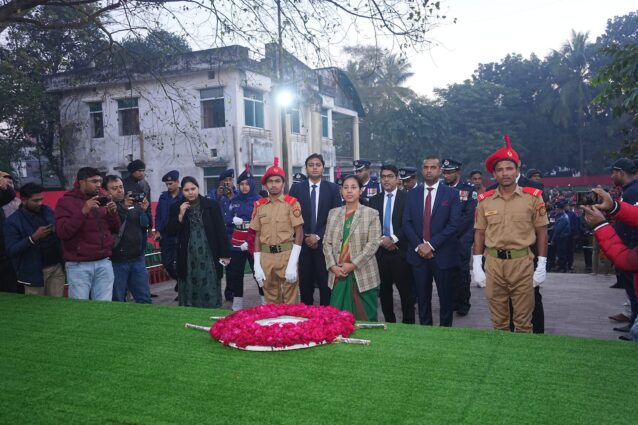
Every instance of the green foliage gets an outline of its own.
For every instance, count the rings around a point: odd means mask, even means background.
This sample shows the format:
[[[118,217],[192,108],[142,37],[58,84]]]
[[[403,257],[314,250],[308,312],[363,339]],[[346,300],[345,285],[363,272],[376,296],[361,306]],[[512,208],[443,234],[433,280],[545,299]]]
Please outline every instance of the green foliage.
[[[121,60],[125,66],[129,66],[139,72],[152,71],[157,65],[158,61],[165,60],[169,56],[192,51],[184,37],[161,29],[150,30],[146,35],[130,36],[123,41],[119,50],[121,54]]]
[[[589,42],[587,33],[572,32],[570,39],[542,60],[533,54],[527,59],[516,53],[508,55],[499,62],[480,64],[470,79],[435,91],[436,102],[420,97],[401,85],[405,84],[404,74],[410,76],[410,64],[393,54],[371,47],[357,46],[346,50],[352,57],[346,69],[358,89],[367,115],[361,122],[361,156],[391,162],[414,164],[427,153],[452,157],[463,162],[465,173],[472,168],[482,169],[483,160],[497,148],[503,146],[503,134],[508,133],[521,156],[524,168],[538,168],[547,173],[562,170],[571,173],[580,172],[586,174],[601,173],[622,145],[623,137],[635,136],[636,128],[627,131],[629,114],[636,120],[638,97],[638,50],[634,41],[638,38],[638,15],[631,14],[609,20],[606,32],[593,43]],[[609,47],[632,39],[634,43],[624,47]],[[602,67],[602,75],[593,80],[601,87],[592,84],[592,80]]]

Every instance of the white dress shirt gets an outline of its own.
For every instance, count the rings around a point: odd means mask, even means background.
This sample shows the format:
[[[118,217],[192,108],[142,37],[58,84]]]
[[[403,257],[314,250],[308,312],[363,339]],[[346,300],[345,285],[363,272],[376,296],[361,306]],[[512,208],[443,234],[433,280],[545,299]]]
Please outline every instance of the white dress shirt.
[[[316,185],[315,191],[316,193],[316,210],[312,212],[314,214],[315,218],[315,222],[316,222],[318,214],[319,203],[320,191],[321,180],[318,181],[320,182],[314,183],[310,180],[308,180],[309,186],[309,196],[311,200],[312,190],[313,190],[312,185]]]
[[[390,237],[396,245],[398,241],[398,237],[394,233],[392,221],[392,215],[394,211],[394,206],[395,204],[398,187],[394,191],[390,192],[383,191],[384,196],[383,209],[384,215],[385,213],[388,200],[388,194],[392,193],[391,202],[391,206],[390,227]],[[385,221],[385,215],[384,218]]]

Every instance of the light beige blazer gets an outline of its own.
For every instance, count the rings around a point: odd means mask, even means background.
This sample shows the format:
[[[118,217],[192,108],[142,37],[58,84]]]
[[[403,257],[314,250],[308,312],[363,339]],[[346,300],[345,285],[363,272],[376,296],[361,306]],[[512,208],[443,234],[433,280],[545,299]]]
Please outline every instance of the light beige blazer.
[[[359,205],[354,215],[350,231],[350,251],[351,261],[355,267],[354,274],[360,292],[364,292],[380,285],[380,276],[375,254],[379,246],[381,234],[380,222],[377,210],[365,206]],[[331,267],[337,264],[341,249],[346,206],[330,209],[323,241],[323,250],[329,277],[328,285],[332,289],[335,282],[335,274],[329,271]]]

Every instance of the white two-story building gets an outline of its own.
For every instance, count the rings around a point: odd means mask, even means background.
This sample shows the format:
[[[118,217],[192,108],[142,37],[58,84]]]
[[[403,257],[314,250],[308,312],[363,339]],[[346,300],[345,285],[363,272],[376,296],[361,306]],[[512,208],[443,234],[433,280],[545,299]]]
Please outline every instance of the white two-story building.
[[[216,186],[219,173],[227,168],[244,169],[246,164],[250,164],[255,175],[262,175],[275,157],[287,153],[288,174],[303,170],[304,159],[313,152],[322,153],[326,161],[326,176],[332,176],[336,162],[335,147],[333,143],[333,119],[346,119],[352,124],[350,137],[354,159],[359,157],[358,125],[363,111],[358,94],[344,72],[336,68],[311,69],[293,56],[284,51],[282,84],[276,81],[277,45],[267,45],[265,57],[260,60],[251,59],[248,48],[235,46],[192,52],[177,56],[159,59],[147,72],[132,68],[126,72],[94,68],[85,71],[59,74],[48,78],[48,92],[60,94],[61,140],[67,181],[73,182],[77,170],[84,166],[93,166],[108,174],[126,175],[126,165],[132,159],[141,158],[146,164],[154,201],[165,188],[161,181],[163,174],[172,169],[178,169],[182,177],[188,175],[196,177],[204,186],[199,189],[207,191]],[[275,93],[284,88],[293,94],[293,104],[283,111],[275,100]],[[282,139],[288,148],[283,150]]]

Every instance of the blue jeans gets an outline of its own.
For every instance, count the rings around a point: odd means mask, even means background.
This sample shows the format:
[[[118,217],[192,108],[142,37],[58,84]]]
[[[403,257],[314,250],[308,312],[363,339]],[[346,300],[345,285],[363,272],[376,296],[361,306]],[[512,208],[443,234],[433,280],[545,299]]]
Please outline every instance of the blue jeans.
[[[137,303],[151,304],[151,300],[148,273],[146,269],[144,255],[135,260],[123,262],[113,262],[113,269],[115,277],[113,287],[112,300],[122,302],[126,301],[126,291],[129,290]]]
[[[110,259],[106,258],[101,260],[82,262],[66,262],[65,266],[69,291],[69,298],[74,299],[89,299],[101,301],[112,301],[114,274]]]

